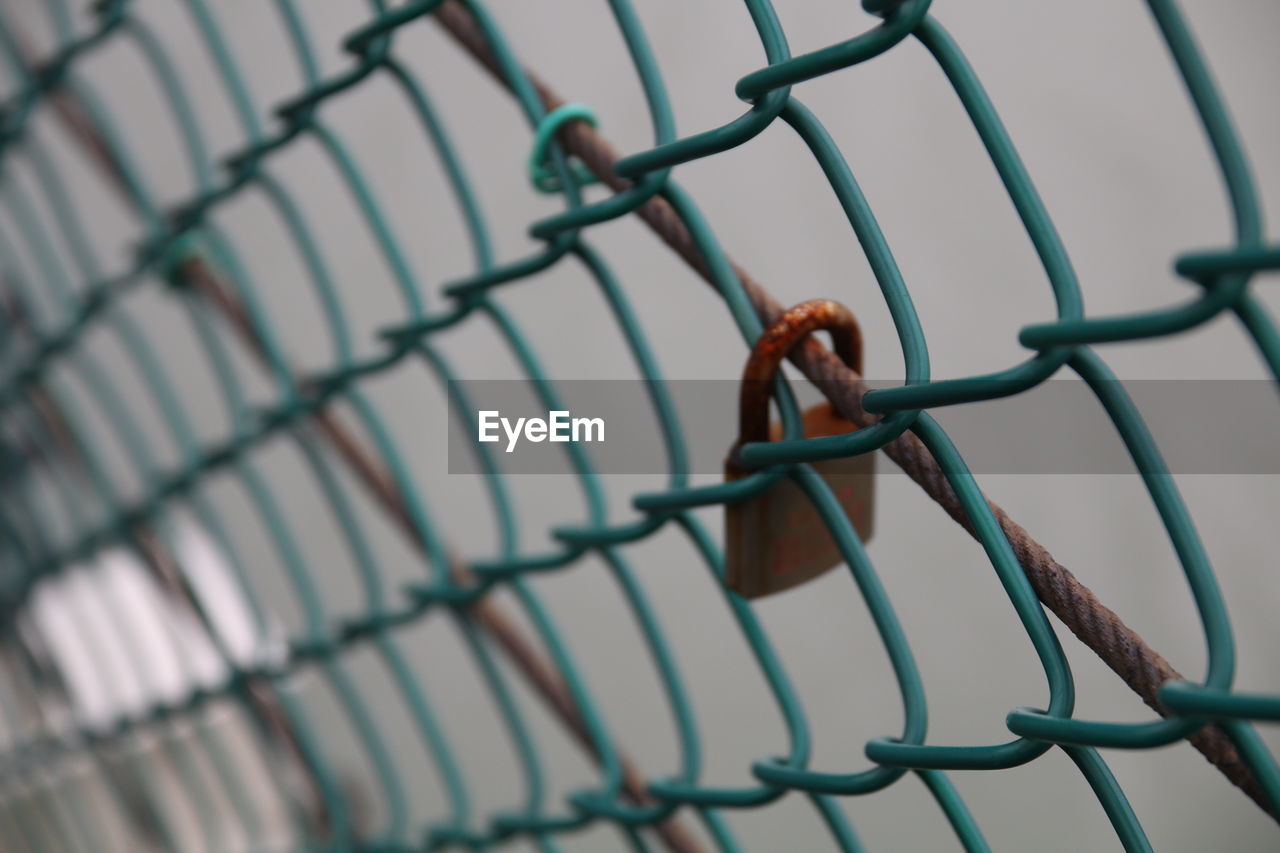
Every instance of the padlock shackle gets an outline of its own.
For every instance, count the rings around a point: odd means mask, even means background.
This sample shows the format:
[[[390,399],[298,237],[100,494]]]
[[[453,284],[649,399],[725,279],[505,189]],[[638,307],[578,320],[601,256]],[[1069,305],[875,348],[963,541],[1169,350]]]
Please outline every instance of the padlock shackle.
[[[787,310],[757,339],[746,365],[740,390],[739,415],[739,437],[735,450],[745,444],[769,441],[769,402],[775,377],[782,361],[794,347],[801,344],[813,331],[825,329],[831,333],[835,351],[844,363],[861,376],[863,347],[860,328],[853,313],[840,303],[827,299],[814,299],[799,304]],[[816,340],[804,344],[818,346]]]

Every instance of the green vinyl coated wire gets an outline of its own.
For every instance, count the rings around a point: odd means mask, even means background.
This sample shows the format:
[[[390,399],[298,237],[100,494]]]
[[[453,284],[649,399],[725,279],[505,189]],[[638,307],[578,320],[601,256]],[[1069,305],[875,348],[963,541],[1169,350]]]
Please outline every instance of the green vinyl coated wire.
[[[8,15],[0,16],[0,52],[17,84],[0,111],[0,254],[7,306],[0,348],[0,400],[6,423],[0,502],[0,623],[10,635],[40,584],[117,549],[181,553],[175,518],[193,517],[226,557],[262,637],[274,628],[254,596],[242,546],[208,492],[215,479],[232,483],[258,520],[304,618],[280,655],[246,662],[210,632],[227,679],[102,726],[83,722],[72,732],[41,731],[0,755],[0,778],[17,806],[0,809],[3,831],[30,849],[92,849],[104,806],[126,812],[141,788],[149,802],[185,801],[207,839],[223,838],[216,802],[226,798],[254,848],[266,831],[212,727],[192,741],[177,735],[180,721],[205,719],[214,700],[227,699],[252,716],[267,696],[286,724],[319,806],[290,813],[308,849],[492,849],[516,838],[555,851],[562,836],[599,823],[616,828],[620,845],[650,850],[675,818],[693,817],[716,849],[740,850],[729,812],[763,807],[793,792],[807,799],[839,850],[863,849],[838,798],[871,794],[912,775],[921,781],[966,850],[986,850],[985,838],[946,773],[1016,767],[1061,747],[1087,781],[1125,850],[1149,849],[1143,829],[1097,748],[1154,749],[1216,724],[1228,735],[1271,811],[1280,811],[1280,771],[1251,724],[1280,719],[1280,696],[1234,692],[1235,649],[1225,604],[1193,522],[1139,412],[1090,344],[1173,335],[1233,311],[1274,376],[1280,376],[1280,336],[1250,287],[1255,272],[1280,268],[1280,248],[1265,245],[1259,200],[1238,138],[1190,30],[1172,1],[1147,2],[1210,142],[1234,215],[1234,243],[1182,254],[1174,269],[1200,288],[1188,302],[1117,318],[1088,316],[1070,259],[1013,143],[973,68],[924,0],[864,0],[873,25],[845,40],[796,56],[769,0],[744,0],[766,64],[736,83],[746,111],[723,126],[678,134],[661,72],[630,0],[608,2],[644,95],[654,144],[616,163],[629,187],[589,203],[582,188],[596,178],[556,140],[564,122],[595,119],[583,104],[549,110],[510,41],[479,0],[370,1],[368,20],[341,40],[350,65],[324,77],[298,2],[274,0],[305,88],[265,114],[206,0],[184,0],[243,136],[239,149],[214,157],[175,57],[131,0],[98,3],[86,27],[63,0],[46,2],[57,49],[32,58]],[[877,281],[896,330],[905,369],[900,386],[867,392],[862,405],[884,419],[847,436],[801,440],[796,402],[782,386],[783,441],[742,448],[743,463],[759,470],[734,482],[691,488],[684,436],[654,349],[630,304],[628,284],[591,240],[591,227],[635,213],[655,198],[672,208],[747,345],[763,332],[745,285],[672,168],[745,145],[778,121],[795,131],[822,171]],[[1072,670],[1014,550],[959,452],[927,409],[1021,394],[1067,369],[1088,383],[1135,462],[1177,556],[1206,638],[1207,668],[1201,681],[1167,681],[1158,692],[1166,716],[1135,724],[1075,718]],[[559,388],[502,298],[502,288],[559,265],[577,266],[599,290],[656,411],[669,471],[665,490],[632,496],[640,519],[619,522],[588,456],[571,443],[567,451],[586,510],[583,519],[554,528],[550,549],[528,549],[500,463],[482,446],[479,461],[498,532],[490,552],[461,555],[465,578],[431,505],[444,499],[413,475],[364,381],[411,362],[424,368],[468,412],[467,392],[433,336],[464,323],[496,331],[548,410],[561,408]],[[670,528],[718,582],[723,557],[691,508],[746,500],[788,477],[794,478],[828,525],[879,635],[902,698],[902,726],[865,744],[870,768],[817,772],[805,707],[751,605],[725,589],[724,603],[762,675],[786,734],[745,763],[751,784],[719,787],[704,780],[700,723],[659,609],[639,581],[628,548]],[[929,52],[971,121],[1040,261],[1057,316],[1019,332],[1029,357],[992,374],[935,381],[912,293],[842,151],[791,86],[851,69],[915,39]],[[930,739],[925,689],[906,634],[863,544],[811,462],[875,451],[911,432],[935,457],[1037,655],[1049,693],[1044,707],[1010,710],[1007,741],[955,746]],[[396,58],[397,32],[426,24],[445,9],[471,20],[529,128],[530,181],[563,199],[563,210],[528,227],[540,249],[522,258],[499,258],[465,164],[431,98],[431,86]],[[327,102],[377,76],[390,82],[420,131],[424,154],[440,163],[475,264],[434,302],[353,149],[324,116]],[[532,576],[568,570],[591,556],[606,568],[647,647],[677,739],[673,766],[648,772],[639,797],[629,787],[624,733],[615,730]],[[471,779],[432,697],[437,689],[396,641],[398,632],[436,614],[454,623],[516,756],[522,797],[492,814],[476,808]],[[380,331],[373,355],[360,355],[342,290],[309,214],[273,171],[273,158],[307,138],[334,169],[394,282],[404,313]],[[214,216],[231,198],[258,194],[279,220],[321,314],[332,359],[320,374],[300,378],[290,366],[279,324],[260,297],[263,283]],[[595,784],[556,798],[547,783],[546,752],[481,608],[496,589],[508,592],[561,680],[578,734],[599,768]],[[78,63],[113,42],[132,50],[154,77],[177,132],[193,190],[174,210],[162,210],[129,138]],[[102,261],[75,193],[43,146],[37,115],[71,105],[146,236],[121,270]],[[397,498],[398,523],[422,558],[424,576],[404,590],[387,588],[368,526],[356,510],[319,415],[338,402],[352,413]],[[263,472],[258,450],[272,440],[290,444],[302,460],[359,581],[360,603],[327,599],[287,512],[290,498]],[[219,441],[203,443],[147,333],[132,315],[130,293],[150,286],[180,304],[193,332],[190,354],[210,366],[224,420]],[[409,792],[384,732],[345,664],[355,645],[372,648],[408,712],[444,794],[425,826],[412,821]],[[291,682],[299,667],[312,669],[331,691],[377,779],[382,824],[368,828],[358,819],[324,733]],[[111,336],[137,372],[181,461],[166,471],[112,377],[80,345],[89,333]],[[235,347],[250,347],[274,385],[273,402],[255,408],[237,373]],[[55,768],[75,759],[106,780],[107,803],[82,796]],[[106,596],[85,600],[84,647],[93,650],[92,625],[127,635]],[[228,318],[192,271],[214,270],[248,337],[223,335]],[[178,786],[164,793],[132,747],[153,736]],[[121,446],[142,489],[125,491],[105,465],[107,442]],[[154,832],[172,847],[171,824],[157,813]],[[69,518],[68,535],[55,535],[42,517]],[[15,160],[29,163],[31,180],[19,180]],[[142,666],[119,677],[147,684]],[[50,811],[31,792],[49,789]],[[67,434],[48,429],[51,409]]]

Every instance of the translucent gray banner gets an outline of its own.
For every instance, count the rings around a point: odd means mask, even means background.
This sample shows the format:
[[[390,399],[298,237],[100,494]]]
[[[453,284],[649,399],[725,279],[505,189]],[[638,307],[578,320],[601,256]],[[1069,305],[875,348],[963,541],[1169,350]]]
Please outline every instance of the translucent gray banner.
[[[655,403],[658,388],[642,380],[557,380],[550,388],[551,396],[544,396],[535,382],[516,380],[480,380],[451,382],[447,462],[450,474],[480,474],[490,465],[507,474],[575,474],[579,468],[601,474],[653,474],[668,471],[674,462]],[[933,409],[930,413],[947,431],[975,474],[1134,474],[1140,471],[1094,389],[1080,380],[1051,380],[1029,391],[986,402]],[[1262,380],[1136,380],[1115,382],[1105,390],[1127,395],[1153,435],[1169,471],[1176,474],[1280,474],[1280,401],[1275,383]],[[670,431],[691,474],[721,473],[724,459],[737,437],[739,380],[676,380],[663,383],[676,422]],[[801,407],[821,402],[817,390],[807,383],[794,383]],[[870,382],[871,387],[891,387],[896,383]]]

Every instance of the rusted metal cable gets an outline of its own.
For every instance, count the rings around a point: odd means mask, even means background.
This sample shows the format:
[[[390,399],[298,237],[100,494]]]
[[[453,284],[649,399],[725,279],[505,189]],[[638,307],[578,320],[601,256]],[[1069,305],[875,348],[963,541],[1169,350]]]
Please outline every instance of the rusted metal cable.
[[[1040,601],[1158,714],[1167,716],[1156,695],[1164,682],[1183,679],[1181,675],[996,503],[987,501]],[[811,337],[790,352],[789,359],[810,379],[845,417],[862,427],[879,420],[862,408],[861,398],[868,389],[863,379],[816,338]],[[884,453],[971,535],[976,534],[959,500],[934,457],[918,438],[908,432],[884,447]],[[558,141],[608,187],[620,193],[633,185],[614,171],[620,156],[602,134],[584,120],[566,122],[557,135]],[[634,212],[703,279],[714,286],[713,276],[689,229],[669,202],[656,195]],[[1274,816],[1258,782],[1221,726],[1209,723],[1187,739],[1233,783]],[[455,0],[445,0],[432,18],[504,87],[510,90],[483,32],[470,12]],[[730,262],[763,325],[770,327],[785,310],[760,282],[738,264]],[[548,112],[567,103],[533,72],[523,70]]]

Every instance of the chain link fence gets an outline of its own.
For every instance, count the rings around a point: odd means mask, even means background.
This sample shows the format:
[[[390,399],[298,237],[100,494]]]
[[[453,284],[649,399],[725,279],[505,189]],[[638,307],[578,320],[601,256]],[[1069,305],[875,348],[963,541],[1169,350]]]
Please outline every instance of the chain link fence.
[[[1232,314],[1273,378],[1280,367],[1280,337],[1251,283],[1280,264],[1239,139],[1186,21],[1172,1],[1146,3],[1210,144],[1231,207],[1233,239],[1189,248],[1174,263],[1190,288],[1166,306],[1116,315],[1087,314],[1070,257],[977,73],[926,0],[864,0],[863,29],[799,51],[768,0],[744,3],[763,61],[735,84],[742,112],[719,126],[680,130],[650,35],[629,0],[608,3],[615,54],[629,63],[653,146],[621,157],[591,110],[567,102],[519,56],[522,42],[477,1],[372,2],[334,48],[311,33],[308,4],[277,0],[258,45],[304,84],[268,110],[211,3],[187,0],[181,12],[208,65],[169,45],[150,3],[109,0],[85,10],[55,1],[0,17],[0,42],[9,81],[0,126],[0,275],[3,279],[3,609],[3,842],[14,849],[558,849],[589,838],[587,849],[752,850],[739,816],[803,800],[828,847],[863,850],[849,802],[916,781],[916,808],[970,850],[989,849],[982,827],[1000,816],[972,813],[952,778],[967,771],[1009,770],[1061,753],[1075,766],[1124,849],[1150,849],[1143,826],[1099,749],[1150,750],[1186,741],[1269,816],[1280,803],[1280,770],[1253,723],[1280,720],[1280,696],[1234,690],[1236,655],[1226,604],[1198,530],[1148,428],[1096,346],[1174,336]],[[785,128],[794,135],[789,157],[811,157],[869,270],[895,334],[902,376],[874,390],[815,338],[792,352],[792,381],[811,382],[860,430],[805,440],[790,390],[776,395],[785,439],[742,448],[745,477],[707,484],[690,471],[679,414],[663,379],[665,340],[650,336],[633,301],[682,264],[720,300],[745,346],[781,315],[784,306],[720,241],[678,173]],[[802,82],[858,74],[893,51],[924,50],[967,116],[1038,260],[1054,313],[1017,331],[1027,357],[985,374],[936,379],[918,306],[931,298],[903,271],[843,151],[798,94]],[[1194,628],[1206,645],[1204,675],[1186,678],[981,489],[940,423],[945,407],[1017,396],[1065,373],[1087,383],[1134,463],[1194,603]],[[557,378],[523,323],[520,299],[546,299],[571,316],[583,297],[541,290],[555,274],[575,276],[602,306],[613,353],[585,350],[572,357],[614,359],[645,381],[663,454],[659,485],[601,476],[585,448],[566,446],[568,477],[522,516],[519,484],[485,446],[467,486],[417,465],[414,444],[444,441],[433,428],[395,423],[411,402],[376,390],[386,377],[408,374],[437,413],[468,413],[469,347],[501,348],[547,410],[564,409]],[[930,734],[949,709],[926,704],[925,680],[881,571],[811,463],[873,452],[889,459],[977,543],[998,582],[988,593],[1018,625],[1041,676],[990,743]],[[857,647],[854,663],[879,655],[898,709],[888,729],[852,733],[866,758],[828,758],[808,719],[815,699],[796,685],[757,606],[721,588],[720,509],[762,494],[790,477],[824,517],[881,648]],[[782,738],[733,756],[734,780],[708,779],[704,740],[723,723],[695,712],[710,679],[688,680],[664,619],[688,617],[678,602],[646,590],[646,543],[662,540],[692,581],[717,591],[721,638],[752,662]],[[527,225],[536,249],[510,239],[509,211],[487,209],[472,172],[491,170],[483,145],[457,146],[432,92],[456,83],[401,46],[424,27],[473,67],[468,99],[511,97],[527,130],[528,176],[557,209]],[[423,234],[407,223],[365,166],[381,156],[434,163],[432,192],[411,201],[447,207],[471,271],[441,280],[421,272]],[[608,582],[635,648],[625,676],[581,664],[592,640],[564,627],[566,607],[596,601],[568,583],[587,572]],[[1126,723],[1077,714],[1073,671],[1050,619],[1060,621],[1150,708]],[[327,112],[356,90],[389,90],[407,130],[377,150],[354,144]],[[337,268],[313,198],[297,188],[323,169],[379,270]],[[507,763],[472,767],[473,739],[439,705],[471,688]],[[615,268],[608,249],[613,223],[649,229],[672,253],[647,270]],[[275,223],[271,244],[290,264],[251,263],[235,224],[253,204]],[[635,703],[664,717],[666,750],[632,752],[619,706]],[[203,127],[214,90],[239,130],[237,146],[214,145]],[[92,64],[98,56],[128,56],[141,85],[121,93]],[[165,130],[119,116],[121,98],[149,99]],[[448,657],[404,640],[428,624],[447,626]],[[481,538],[446,520],[454,502],[487,521]],[[562,786],[562,752],[576,752],[587,785]],[[399,306],[366,295],[372,278],[387,282]],[[496,786],[514,795],[492,809],[485,793]],[[352,668],[378,669],[383,693]],[[545,515],[545,543],[523,534]],[[921,512],[918,526],[950,524]],[[152,162],[163,134],[167,162]]]

